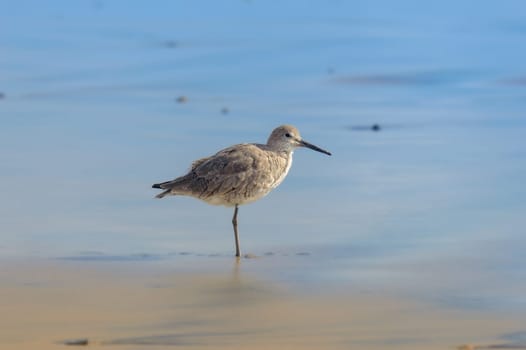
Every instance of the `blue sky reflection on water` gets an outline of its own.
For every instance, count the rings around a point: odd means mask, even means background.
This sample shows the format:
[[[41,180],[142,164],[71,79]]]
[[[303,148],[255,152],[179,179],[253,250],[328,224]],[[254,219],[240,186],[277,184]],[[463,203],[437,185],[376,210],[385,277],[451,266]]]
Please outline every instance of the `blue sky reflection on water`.
[[[319,267],[310,271],[312,278],[341,280],[362,275],[367,283],[403,284],[394,277],[404,275],[438,288],[452,288],[471,275],[477,290],[493,291],[492,298],[507,298],[523,306],[525,202],[526,148],[525,144],[526,58],[526,5],[518,0],[493,3],[447,1],[432,5],[414,1],[390,2],[279,2],[239,1],[193,3],[170,1],[155,2],[91,1],[78,2],[54,1],[45,3],[4,1],[0,18],[0,146],[2,256],[69,256],[84,251],[102,251],[112,256],[141,253],[164,254],[181,251],[229,254],[233,248],[229,209],[212,207],[186,197],[154,201],[151,183],[181,174],[193,160],[237,142],[264,142],[274,127],[285,122],[297,125],[307,140],[333,152],[331,159],[307,150],[297,150],[291,174],[279,189],[260,202],[240,209],[242,248],[260,255],[267,251],[291,253],[307,251]],[[382,125],[380,133],[353,129],[375,123]],[[441,286],[427,272],[437,275],[454,270]],[[176,103],[177,96],[187,96],[187,103]]]

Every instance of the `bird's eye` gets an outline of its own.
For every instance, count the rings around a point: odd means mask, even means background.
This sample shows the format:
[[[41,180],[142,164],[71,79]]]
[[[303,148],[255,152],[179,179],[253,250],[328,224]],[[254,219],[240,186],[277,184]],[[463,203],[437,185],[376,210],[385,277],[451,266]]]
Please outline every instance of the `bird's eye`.
[[[290,133],[286,133],[285,135],[288,139],[289,137],[290,139],[291,135]]]

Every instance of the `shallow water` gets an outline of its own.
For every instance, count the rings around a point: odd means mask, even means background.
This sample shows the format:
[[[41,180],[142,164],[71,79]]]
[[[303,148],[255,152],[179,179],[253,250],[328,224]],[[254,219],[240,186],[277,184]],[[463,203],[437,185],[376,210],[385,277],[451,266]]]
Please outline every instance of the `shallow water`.
[[[521,318],[526,308],[525,262],[526,156],[525,132],[526,6],[518,1],[490,4],[448,1],[425,6],[413,1],[356,3],[339,1],[308,3],[289,1],[272,4],[256,1],[209,2],[194,4],[166,0],[150,5],[118,1],[50,2],[42,9],[37,2],[5,3],[0,12],[0,118],[0,254],[7,262],[37,258],[66,264],[171,267],[206,275],[234,254],[230,208],[212,207],[190,198],[155,199],[151,184],[184,173],[191,161],[238,142],[264,142],[273,128],[286,122],[298,126],[305,139],[334,153],[332,157],[299,149],[287,180],[264,200],[240,208],[241,249],[260,258],[241,261],[254,277],[289,286],[298,294],[304,289],[325,293],[376,291],[383,298],[399,298],[440,308]],[[380,131],[369,130],[376,123]]]

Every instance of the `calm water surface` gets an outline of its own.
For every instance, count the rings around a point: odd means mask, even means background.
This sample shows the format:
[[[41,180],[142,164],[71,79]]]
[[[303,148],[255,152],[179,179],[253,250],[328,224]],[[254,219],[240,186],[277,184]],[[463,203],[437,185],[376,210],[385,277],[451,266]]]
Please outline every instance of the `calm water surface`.
[[[234,250],[230,208],[212,207],[190,198],[153,199],[152,183],[182,174],[193,160],[238,142],[264,142],[273,128],[286,122],[298,126],[305,139],[333,152],[332,158],[306,150],[298,150],[288,179],[265,199],[240,209],[241,240],[243,251],[264,257],[260,267],[251,268],[292,284],[319,286],[345,286],[407,294],[456,307],[524,311],[526,307],[526,231],[526,142],[526,48],[526,5],[518,0],[492,3],[446,1],[433,5],[413,1],[364,3],[337,1],[304,3],[296,0],[271,4],[262,1],[196,2],[158,1],[154,5],[116,1],[52,1],[47,3],[3,1],[0,13],[0,227],[0,254],[5,257],[38,257],[95,260],[162,259],[173,265],[199,261],[226,262]],[[382,128],[376,133],[367,128],[377,122]],[[188,98],[185,103],[177,103],[179,95]]]

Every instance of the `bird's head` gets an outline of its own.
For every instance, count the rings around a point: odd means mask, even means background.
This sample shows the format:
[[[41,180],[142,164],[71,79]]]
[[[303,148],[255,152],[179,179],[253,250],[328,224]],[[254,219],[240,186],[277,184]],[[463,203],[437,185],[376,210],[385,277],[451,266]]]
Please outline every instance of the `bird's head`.
[[[283,125],[274,129],[268,139],[267,144],[272,149],[281,151],[292,152],[296,148],[301,147],[305,147],[331,156],[331,153],[312,144],[307,142],[302,139],[298,129],[293,126],[289,125]]]

